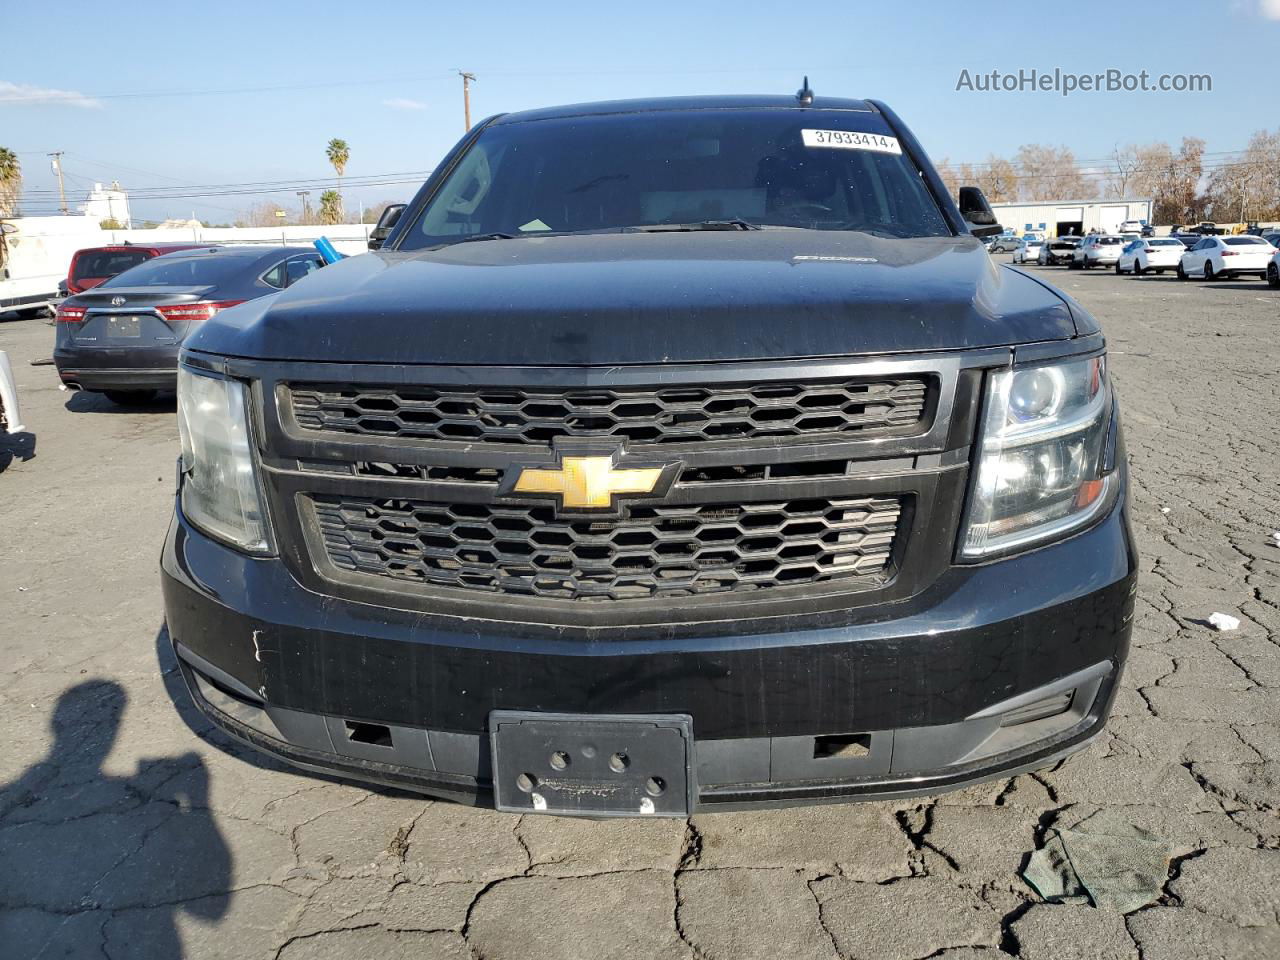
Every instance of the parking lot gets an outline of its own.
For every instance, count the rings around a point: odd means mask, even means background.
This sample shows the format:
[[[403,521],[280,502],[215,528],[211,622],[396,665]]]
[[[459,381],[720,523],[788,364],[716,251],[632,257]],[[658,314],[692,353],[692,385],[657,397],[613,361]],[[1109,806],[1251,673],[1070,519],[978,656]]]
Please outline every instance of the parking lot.
[[[520,818],[300,774],[226,740],[190,707],[165,637],[156,560],[171,508],[177,438],[172,399],[127,412],[94,395],[60,392],[52,367],[30,365],[52,351],[52,327],[37,321],[0,323],[0,348],[10,353],[31,435],[0,439],[0,937],[3,957],[467,958],[960,958],[1259,958],[1280,956],[1280,547],[1272,537],[1280,527],[1280,292],[1255,279],[1208,283],[1029,267],[1077,298],[1104,322],[1132,466],[1132,518],[1143,557],[1133,647],[1109,731],[1087,751],[1052,769],[930,799],[699,816],[689,821]],[[1100,835],[1140,833],[1173,849],[1159,902],[1125,915],[1079,903],[1045,904],[1020,874],[1049,829],[1087,823]],[[1217,633],[1207,621],[1216,612],[1240,618],[1238,630]]]

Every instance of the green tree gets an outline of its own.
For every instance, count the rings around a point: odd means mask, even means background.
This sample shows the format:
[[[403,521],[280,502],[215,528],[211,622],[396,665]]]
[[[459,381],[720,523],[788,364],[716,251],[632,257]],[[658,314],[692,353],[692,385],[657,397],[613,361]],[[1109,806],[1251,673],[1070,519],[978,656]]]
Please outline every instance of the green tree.
[[[18,211],[18,199],[21,189],[22,178],[21,165],[16,153],[6,148],[0,147],[0,216],[16,216]]]
[[[341,223],[343,218],[341,197],[337,191],[327,190],[320,195],[319,218],[322,225],[333,225]]]
[[[336,172],[339,179],[338,200],[338,220],[331,221],[335,223],[342,222],[342,180],[350,155],[350,150],[346,140],[334,138],[328,142],[326,149],[326,156]]]

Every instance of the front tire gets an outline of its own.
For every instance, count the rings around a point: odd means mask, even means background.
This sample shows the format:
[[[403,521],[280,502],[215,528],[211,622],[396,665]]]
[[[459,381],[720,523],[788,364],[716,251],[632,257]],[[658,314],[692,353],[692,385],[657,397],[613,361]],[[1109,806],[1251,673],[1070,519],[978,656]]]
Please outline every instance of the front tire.
[[[1213,281],[1216,275],[1211,262],[1206,261],[1203,273],[1203,279],[1206,281]]]
[[[1140,262],[1135,259],[1132,272],[1135,277],[1141,277],[1145,272]]]
[[[1188,276],[1180,262],[1176,269],[1176,275],[1179,280],[1187,280]]]
[[[104,395],[113,403],[119,406],[131,407],[144,405],[149,403],[155,399],[157,391],[153,390],[110,390],[104,391]]]
[[[1268,285],[1272,288],[1280,288],[1280,270],[1274,262],[1267,267],[1266,278]]]

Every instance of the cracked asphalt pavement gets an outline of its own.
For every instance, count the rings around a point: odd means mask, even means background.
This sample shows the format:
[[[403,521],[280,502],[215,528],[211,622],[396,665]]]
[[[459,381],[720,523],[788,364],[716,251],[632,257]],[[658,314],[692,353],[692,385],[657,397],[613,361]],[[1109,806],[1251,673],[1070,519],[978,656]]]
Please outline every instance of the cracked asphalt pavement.
[[[698,816],[689,821],[588,821],[503,815],[301,774],[231,743],[193,713],[165,646],[156,559],[171,506],[176,436],[172,402],[124,412],[99,397],[58,392],[53,369],[29,365],[52,350],[52,328],[38,321],[0,323],[0,348],[10,352],[32,435],[0,440],[0,954],[7,958],[527,958],[993,958],[1280,958],[1280,548],[1270,542],[1280,523],[1280,293],[1255,280],[1204,284],[1032,268],[1076,296],[1105,323],[1133,468],[1132,513],[1143,559],[1133,648],[1109,731],[1088,750],[1054,768],[925,800]],[[1043,903],[1020,873],[1050,827],[1100,830],[1137,828],[1172,845],[1173,855],[1158,902],[1123,916],[1086,905]],[[1239,630],[1216,633],[1206,621],[1216,611],[1241,618]]]

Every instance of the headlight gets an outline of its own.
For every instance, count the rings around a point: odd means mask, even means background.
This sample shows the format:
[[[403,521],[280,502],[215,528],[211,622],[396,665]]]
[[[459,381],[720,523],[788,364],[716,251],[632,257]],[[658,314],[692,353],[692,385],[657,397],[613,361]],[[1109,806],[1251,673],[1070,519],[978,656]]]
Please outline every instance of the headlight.
[[[1056,364],[1001,371],[989,377],[979,454],[961,546],[962,557],[977,559],[1058,537],[1083,526],[1102,513],[1114,498],[1117,485],[1115,474],[1102,474],[1111,410],[1111,395],[1106,376],[1105,356]]]
[[[265,553],[271,549],[260,489],[252,455],[245,385],[238,381],[203,375],[180,366],[177,386],[179,431],[181,442],[181,500],[183,512],[192,524],[214,536],[250,552]]]

